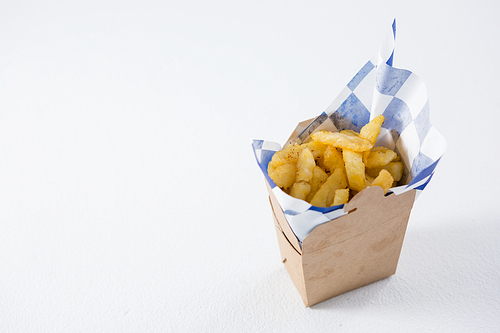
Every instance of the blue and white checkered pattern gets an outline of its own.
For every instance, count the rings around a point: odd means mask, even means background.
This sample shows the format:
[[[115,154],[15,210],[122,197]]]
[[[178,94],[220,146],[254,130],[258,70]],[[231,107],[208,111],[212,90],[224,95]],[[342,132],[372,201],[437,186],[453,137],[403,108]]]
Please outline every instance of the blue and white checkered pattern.
[[[429,122],[429,105],[425,84],[418,76],[407,70],[393,67],[395,36],[396,29],[394,21],[390,35],[384,42],[376,59],[367,62],[358,72],[325,111],[315,119],[292,141],[299,144],[308,141],[311,133],[324,129],[336,131],[347,129],[358,131],[377,115],[382,114],[385,120],[376,145],[387,147],[396,151],[402,158],[406,168],[402,183],[408,184],[390,189],[397,195],[416,188],[418,194],[429,182],[440,159],[446,148],[445,139]],[[267,174],[267,165],[275,152],[281,149],[281,145],[261,140],[254,140],[253,147],[258,163],[284,211],[290,225],[300,242],[318,225],[345,214],[341,206],[322,208],[312,206],[305,201],[292,198],[276,186]]]

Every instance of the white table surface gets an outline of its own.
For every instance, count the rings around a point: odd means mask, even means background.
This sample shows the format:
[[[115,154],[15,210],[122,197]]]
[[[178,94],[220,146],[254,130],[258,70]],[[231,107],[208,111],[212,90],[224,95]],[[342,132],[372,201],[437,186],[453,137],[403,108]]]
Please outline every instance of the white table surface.
[[[283,1],[139,2],[80,1],[10,2],[0,8],[0,332],[500,332],[500,215],[498,210],[500,122],[500,5],[493,1],[467,1],[451,2],[426,0],[404,5],[402,1],[287,2]],[[306,309],[281,262],[264,180],[251,152],[251,138],[284,142],[297,122],[321,113],[366,61],[374,56],[393,19],[397,18],[396,67],[412,70],[428,84],[432,123],[446,138],[449,146],[431,182],[414,205],[396,275]]]

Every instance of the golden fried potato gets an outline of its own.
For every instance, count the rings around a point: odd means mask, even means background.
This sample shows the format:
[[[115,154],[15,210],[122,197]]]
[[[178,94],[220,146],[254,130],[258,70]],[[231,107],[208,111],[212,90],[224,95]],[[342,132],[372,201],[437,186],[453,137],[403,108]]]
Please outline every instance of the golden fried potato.
[[[347,189],[339,189],[335,191],[334,200],[333,198],[332,206],[341,205],[347,203],[349,199],[349,188],[345,188]]]
[[[305,200],[311,189],[311,185],[308,183],[304,181],[300,181],[295,183],[294,183],[290,191],[290,195],[298,199],[300,199]]]
[[[362,160],[362,152],[351,151],[347,149],[343,149],[343,156],[349,187],[359,192],[366,187],[365,172],[365,166]]]
[[[331,145],[338,148],[348,149],[353,151],[364,152],[362,151],[370,150],[374,145],[369,141],[360,137],[348,134],[336,132],[332,132],[324,130],[313,133],[311,136],[312,140],[315,141],[320,142],[327,145]]]
[[[310,141],[306,143],[301,145],[301,147],[308,148],[311,152],[313,155],[315,160],[319,163],[322,161],[324,153],[325,150],[328,146],[320,142],[314,141]]]
[[[401,180],[404,170],[404,166],[402,162],[398,161],[399,162],[392,162],[383,168],[388,171],[394,179],[395,182],[399,182]]]
[[[404,166],[396,152],[384,147],[374,147],[384,121],[384,116],[380,115],[373,119],[361,129],[360,133],[350,130],[345,130],[338,132],[333,132],[322,130],[311,134],[311,141],[301,144],[291,144],[280,151],[275,153],[268,166],[268,173],[275,183],[287,193],[296,198],[304,200],[315,206],[326,207],[345,204],[354,196],[368,186],[379,186],[383,188],[385,194],[391,186],[397,186],[397,182],[401,180],[404,170]]]
[[[381,168],[368,168],[366,169],[366,173],[372,177],[377,177],[382,169],[384,169],[388,171],[394,179],[395,182],[399,182],[401,180],[404,170],[404,166],[402,162],[390,162],[389,164]]]
[[[381,127],[384,121],[385,121],[385,117],[383,115],[379,115],[374,118],[360,130],[360,137],[367,140],[372,143],[372,147],[376,142],[381,130]]]
[[[343,130],[339,132],[342,134],[344,134],[356,137],[359,137],[360,135],[360,134],[352,130]]]
[[[324,154],[323,161],[323,165],[325,169],[331,172],[336,169],[339,168],[344,168],[344,161],[342,155],[342,154],[338,149],[333,146],[329,146],[325,149]]]
[[[379,186],[383,188],[384,190],[384,195],[388,190],[393,184],[394,179],[388,171],[384,169],[382,169],[377,177],[372,181],[370,186]]]
[[[295,144],[290,144],[285,148],[275,153],[272,158],[268,166],[268,173],[270,173],[269,168],[275,169],[281,165],[289,163],[296,163],[299,155],[303,148],[299,145]]]
[[[320,188],[312,198],[310,203],[315,206],[322,207],[329,207],[333,200],[336,190],[346,188],[347,182],[344,171],[343,169],[338,168],[330,175],[326,181]]]
[[[362,160],[366,167],[366,165],[368,157],[373,149],[375,148],[372,148],[372,150],[364,151],[363,153]]]
[[[328,178],[328,176],[324,170],[320,167],[319,166],[315,166],[313,170],[313,177],[310,183],[311,185],[311,189],[306,199],[306,201],[310,202],[312,198],[323,184],[325,183]]]
[[[291,187],[295,183],[296,171],[296,165],[293,163],[287,163],[279,166],[274,169],[269,175],[276,185],[282,188],[287,189]]]
[[[384,148],[382,149],[372,149],[370,153],[366,159],[365,164],[367,168],[381,168],[387,165],[391,162],[396,160],[398,156],[395,152],[389,149],[382,147],[375,147],[378,148]]]
[[[304,148],[299,155],[296,166],[296,177],[295,182],[305,181],[306,182],[310,182],[313,176],[313,170],[316,165],[314,157],[312,153],[308,148]]]

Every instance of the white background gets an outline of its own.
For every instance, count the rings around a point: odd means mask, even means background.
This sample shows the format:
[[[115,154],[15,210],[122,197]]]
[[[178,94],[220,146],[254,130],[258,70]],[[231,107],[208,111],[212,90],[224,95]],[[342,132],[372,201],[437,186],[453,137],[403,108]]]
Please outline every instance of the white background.
[[[402,1],[305,1],[118,2],[100,1],[3,2],[0,6],[0,332],[462,332],[500,332],[500,215],[498,211],[500,92],[500,5],[495,1],[423,1],[406,4]],[[396,275],[306,309],[281,262],[264,180],[251,151],[251,138],[284,142],[297,123],[321,113],[366,61],[375,55],[394,18],[397,22],[395,66],[413,71],[427,83],[433,124],[445,137],[449,145],[433,179],[414,206]]]

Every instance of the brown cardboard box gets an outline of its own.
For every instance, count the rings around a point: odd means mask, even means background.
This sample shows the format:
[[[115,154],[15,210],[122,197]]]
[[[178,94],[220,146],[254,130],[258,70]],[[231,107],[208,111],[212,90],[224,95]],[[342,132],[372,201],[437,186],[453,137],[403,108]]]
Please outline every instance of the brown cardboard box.
[[[263,140],[254,140],[253,147],[257,161],[266,178],[282,259],[306,306],[310,306],[335,296],[390,276],[395,273],[408,221],[416,195],[422,191],[431,179],[437,164],[446,150],[446,141],[430,123],[427,93],[424,82],[410,71],[392,67],[396,29],[394,21],[376,59],[368,61],[326,109],[317,117],[300,122],[283,147],[294,143],[301,144],[309,140],[311,133],[322,130],[336,131],[346,129],[359,131],[362,125],[381,113],[387,119],[377,139],[376,145],[384,146],[397,152],[406,167],[398,186],[394,187],[385,196],[381,187],[369,187],[360,192],[342,209],[318,209],[288,195],[275,186],[267,172],[268,164],[274,153],[282,148],[279,144]]]
[[[367,188],[356,195],[344,208],[348,214],[320,225],[313,230],[303,241],[301,247],[289,225],[275,196],[268,184],[269,193],[282,260],[303,300],[304,304],[308,307],[333,297],[395,274],[409,217],[415,198],[415,189],[399,195],[391,194],[384,196],[382,188],[376,186]]]

